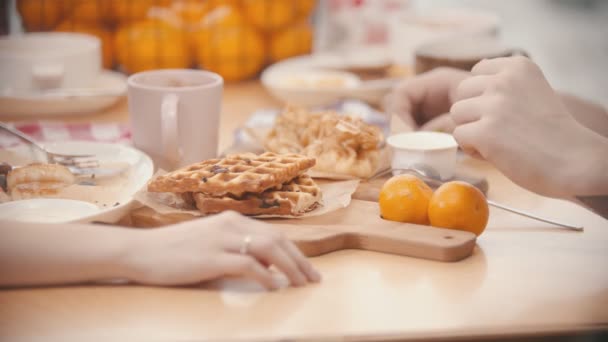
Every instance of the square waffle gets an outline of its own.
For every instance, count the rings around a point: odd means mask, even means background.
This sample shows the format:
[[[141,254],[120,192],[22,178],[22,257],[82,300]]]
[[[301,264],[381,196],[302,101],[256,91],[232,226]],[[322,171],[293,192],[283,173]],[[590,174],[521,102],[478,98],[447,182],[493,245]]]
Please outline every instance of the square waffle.
[[[320,188],[316,184],[309,175],[303,174],[277,188],[269,189],[261,193],[246,193],[241,196],[232,196],[214,197],[201,193],[194,193],[192,194],[196,207],[204,214],[213,214],[228,210],[233,210],[245,215],[299,215],[312,210],[320,203],[322,197]]]
[[[296,154],[277,154],[269,152],[259,155],[249,153],[232,155],[222,159],[211,159],[174,171],[156,178],[148,184],[148,192],[164,192],[183,193],[187,192],[202,193],[216,197],[227,195],[241,196],[245,193],[261,193],[269,188],[279,187],[284,183],[288,182],[315,165],[315,159]]]

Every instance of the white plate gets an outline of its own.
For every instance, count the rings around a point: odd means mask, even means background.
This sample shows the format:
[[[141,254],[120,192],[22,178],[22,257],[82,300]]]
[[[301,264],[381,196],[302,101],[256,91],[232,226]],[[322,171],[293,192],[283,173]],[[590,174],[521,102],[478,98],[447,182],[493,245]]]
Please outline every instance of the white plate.
[[[82,201],[61,199],[47,199],[41,198],[39,199],[33,199],[16,201],[0,204],[0,221],[7,220],[25,222],[52,223],[62,223],[78,220],[84,216],[89,216],[97,214],[100,210],[97,206],[91,203]]]
[[[310,107],[331,105],[343,99],[359,99],[374,104],[379,104],[397,81],[396,79],[389,79],[369,81],[363,81],[354,73],[336,70],[337,65],[344,64],[344,60],[339,60],[329,55],[307,55],[284,60],[274,64],[265,69],[261,76],[261,81],[263,85],[272,95],[283,103]],[[328,82],[323,86],[314,86],[323,82]],[[341,80],[341,84],[335,84],[334,80]]]
[[[99,161],[102,168],[118,168],[128,170],[123,176],[104,180],[98,180],[98,182],[107,182],[104,186],[85,188],[81,186],[75,186],[71,188],[71,194],[76,194],[76,199],[85,200],[98,206],[100,210],[96,213],[84,212],[77,217],[66,216],[64,222],[96,222],[115,223],[135,207],[134,194],[145,185],[153,175],[153,161],[144,153],[131,147],[119,144],[104,143],[81,141],[69,141],[67,142],[56,142],[46,143],[45,147],[54,152],[77,154],[89,153],[94,154]],[[23,145],[15,148],[0,150],[0,160],[5,161],[13,165],[23,165],[29,156],[29,149]],[[6,217],[1,211],[0,207],[0,217]]]
[[[107,70],[103,70],[96,83],[91,88],[107,91],[117,95],[83,96],[57,97],[30,97],[8,96],[0,96],[0,114],[7,115],[39,116],[50,115],[82,115],[102,110],[116,103],[126,92],[126,76],[121,73]]]

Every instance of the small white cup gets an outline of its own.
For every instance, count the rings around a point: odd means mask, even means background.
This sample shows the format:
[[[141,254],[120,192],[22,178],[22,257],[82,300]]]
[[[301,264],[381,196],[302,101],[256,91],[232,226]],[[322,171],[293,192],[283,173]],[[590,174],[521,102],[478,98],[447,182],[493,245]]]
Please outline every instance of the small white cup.
[[[33,91],[56,88],[70,88],[91,87],[97,80],[101,70],[101,44],[98,38],[91,35],[72,33],[47,32],[49,33],[31,33],[15,36],[0,37],[0,94],[6,94],[15,91]]]
[[[219,121],[223,88],[223,80],[221,76],[211,72],[187,69],[166,69],[136,73],[128,78],[128,101],[134,145],[148,154],[160,168],[170,169],[217,157]]]
[[[439,173],[441,180],[448,180],[453,177],[457,156],[458,145],[452,135],[444,133],[434,132],[421,132],[410,132],[393,135],[387,138],[387,144],[391,147],[392,153],[392,157],[391,166],[393,170],[402,169],[406,169],[418,165],[424,165],[432,168]]]

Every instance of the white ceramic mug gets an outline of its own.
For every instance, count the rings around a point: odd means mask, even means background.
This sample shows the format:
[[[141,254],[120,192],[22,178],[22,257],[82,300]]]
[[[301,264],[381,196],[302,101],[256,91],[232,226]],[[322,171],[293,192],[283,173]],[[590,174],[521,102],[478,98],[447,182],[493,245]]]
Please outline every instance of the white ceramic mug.
[[[101,70],[101,42],[96,36],[74,33],[47,32],[45,33],[30,33],[22,35],[8,36],[0,38],[0,94],[7,94],[20,91],[33,91],[56,88],[70,88],[91,87],[97,80]]]
[[[149,154],[158,166],[165,169],[171,169],[197,162],[217,156],[219,120],[223,87],[223,79],[215,73],[200,70],[180,69],[165,69],[138,73],[128,77],[128,99],[133,141],[136,147]]]
[[[419,131],[417,132],[410,132],[393,135],[387,138],[387,144],[391,147],[392,157],[391,165],[394,174],[399,174],[398,169],[405,169],[418,166],[429,167],[435,170],[443,181],[449,180],[453,177],[457,159],[458,144],[451,134],[436,132],[431,132]]]

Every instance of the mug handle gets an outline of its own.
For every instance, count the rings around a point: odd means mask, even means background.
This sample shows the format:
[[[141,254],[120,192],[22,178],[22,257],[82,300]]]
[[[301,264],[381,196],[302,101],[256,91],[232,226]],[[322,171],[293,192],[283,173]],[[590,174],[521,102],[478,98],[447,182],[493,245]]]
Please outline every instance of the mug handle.
[[[163,96],[161,104],[161,137],[162,155],[171,167],[176,167],[180,160],[180,151],[179,151],[177,134],[178,126],[178,107],[179,99],[176,94],[171,93]]]

